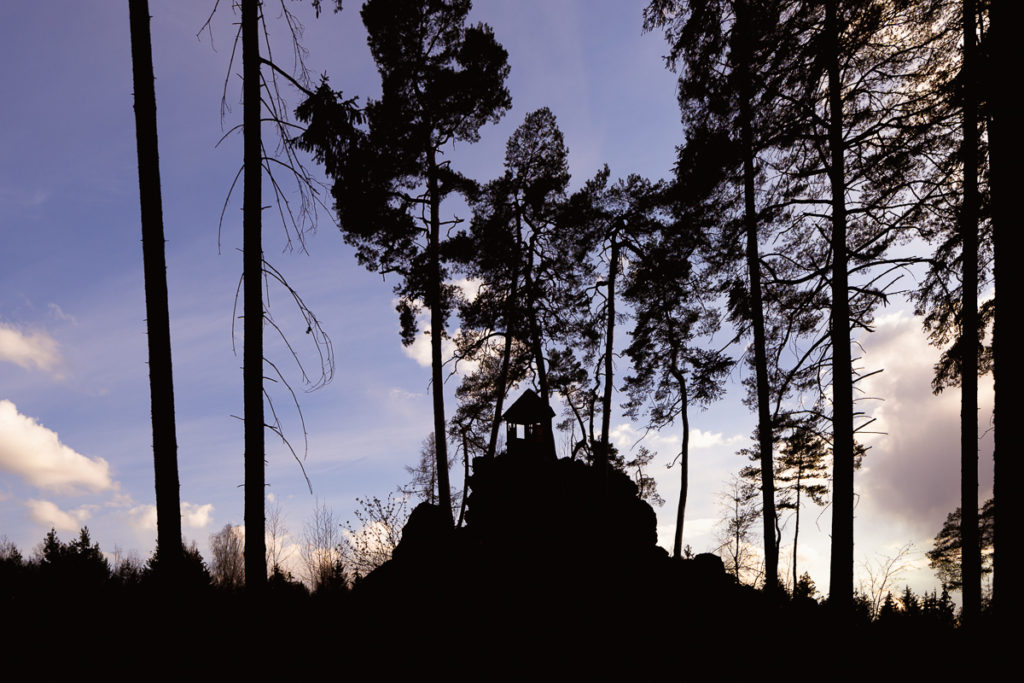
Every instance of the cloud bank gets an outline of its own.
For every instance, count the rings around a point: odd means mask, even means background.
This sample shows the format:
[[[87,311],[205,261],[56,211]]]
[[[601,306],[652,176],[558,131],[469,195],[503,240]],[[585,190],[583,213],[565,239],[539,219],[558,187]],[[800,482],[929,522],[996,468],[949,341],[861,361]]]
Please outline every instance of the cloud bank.
[[[884,368],[883,372],[864,381],[864,397],[880,397],[880,401],[865,401],[857,406],[867,410],[877,420],[867,429],[884,433],[863,439],[871,447],[857,476],[858,488],[870,504],[866,510],[858,510],[858,515],[878,514],[880,523],[893,524],[897,519],[928,538],[937,532],[946,514],[954,509],[959,502],[960,392],[954,387],[937,396],[932,394],[930,384],[939,350],[928,345],[921,330],[920,319],[902,312],[877,318],[876,330],[864,340],[864,363],[867,370]],[[983,434],[990,424],[993,397],[991,376],[979,380],[979,431]],[[991,433],[981,438],[979,444],[979,469],[982,501],[991,480]]]
[[[643,445],[660,454],[671,457],[678,453],[681,447],[681,428],[674,424],[670,432],[667,428],[664,433],[654,430],[645,433],[629,423],[621,423],[610,431],[611,441],[621,450],[630,450],[637,441],[643,438]],[[689,446],[691,450],[704,449],[719,447],[736,447],[744,443],[747,438],[740,434],[727,437],[720,432],[709,432],[691,427],[689,438]]]
[[[206,528],[212,520],[213,505],[208,503],[201,505],[184,501],[180,503],[182,528],[201,529]],[[134,506],[129,511],[132,525],[137,529],[155,531],[157,527],[157,513],[155,505],[149,504]]]
[[[36,487],[58,493],[97,492],[117,489],[117,485],[111,478],[109,464],[103,458],[91,458],[78,453],[60,441],[57,433],[45,427],[32,418],[21,414],[10,400],[0,400],[0,469],[20,476]]]
[[[430,323],[430,311],[422,301],[416,301],[422,307],[417,317],[417,326],[418,332],[410,346],[403,346],[403,351],[406,356],[414,360],[422,367],[428,367],[432,366]],[[479,293],[483,281],[472,278],[463,278],[458,280],[446,283],[459,290],[462,297],[470,301],[475,300]],[[454,341],[446,335],[442,340],[442,358],[447,361],[453,358],[456,348]],[[460,365],[460,375],[476,370],[476,364],[463,361]],[[394,298],[393,302],[396,306],[400,300]],[[458,335],[461,330],[456,330],[454,334]]]
[[[78,531],[91,514],[88,508],[84,506],[72,511],[61,510],[55,503],[45,500],[30,499],[25,503],[29,509],[31,518],[38,522],[48,525],[59,531]]]
[[[15,326],[0,321],[0,361],[10,362],[29,370],[35,369],[47,372],[55,372],[62,360],[57,343],[50,335],[43,331],[25,331]]]

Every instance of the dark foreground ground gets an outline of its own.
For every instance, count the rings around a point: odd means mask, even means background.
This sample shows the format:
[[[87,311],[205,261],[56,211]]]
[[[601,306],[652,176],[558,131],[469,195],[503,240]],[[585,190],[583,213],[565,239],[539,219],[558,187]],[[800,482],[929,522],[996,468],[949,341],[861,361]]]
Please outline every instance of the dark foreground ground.
[[[310,596],[294,585],[276,583],[261,596],[217,591],[199,581],[186,589],[159,590],[155,581],[98,588],[75,580],[19,582],[15,575],[0,581],[0,614],[6,635],[1,640],[6,680],[108,677],[161,680],[338,678],[494,680],[596,677],[605,680],[634,680],[644,676],[737,680],[759,675],[774,680],[955,679],[1012,678],[1016,631],[984,622],[972,634],[922,618],[870,622],[861,615],[830,609],[808,598],[771,597],[733,582],[714,555],[674,561],[656,546],[655,516],[626,477],[598,478],[594,470],[579,462],[500,458],[475,465],[466,528],[451,530],[437,509],[423,505],[414,511],[392,560],[350,590]]]

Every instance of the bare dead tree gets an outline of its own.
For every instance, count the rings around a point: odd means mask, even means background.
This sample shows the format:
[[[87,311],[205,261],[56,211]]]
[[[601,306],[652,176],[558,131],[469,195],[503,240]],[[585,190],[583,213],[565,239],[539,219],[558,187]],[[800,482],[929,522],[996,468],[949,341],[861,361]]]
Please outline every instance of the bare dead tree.
[[[246,567],[244,555],[244,541],[242,529],[227,523],[220,531],[211,535],[209,540],[211,555],[210,572],[215,585],[228,589],[238,589],[245,585],[246,573]]]
[[[323,203],[320,186],[288,141],[303,129],[291,120],[282,90],[282,80],[308,97],[310,77],[301,40],[303,26],[295,14],[280,0],[279,20],[284,23],[292,54],[291,73],[276,62],[263,4],[260,0],[241,0],[241,18],[232,47],[221,100],[222,124],[229,109],[227,95],[234,60],[241,46],[242,62],[243,122],[228,129],[220,141],[241,130],[243,137],[243,162],[228,191],[218,228],[220,233],[225,212],[240,176],[243,180],[243,274],[239,289],[243,295],[244,340],[243,357],[245,444],[245,521],[249,529],[264,529],[265,432],[267,428],[279,436],[302,468],[302,462],[283,430],[264,380],[269,379],[282,384],[296,406],[306,442],[305,425],[295,391],[275,362],[265,356],[263,335],[265,325],[276,331],[299,367],[302,381],[310,391],[327,383],[333,377],[334,364],[332,344],[316,317],[276,267],[269,265],[262,252],[262,185],[268,181],[285,235],[285,252],[293,249],[296,241],[301,251],[306,251],[305,236],[315,229]],[[292,344],[267,310],[271,288],[276,285],[283,288],[301,314],[320,360],[319,378],[311,380]],[[249,533],[246,545],[248,573],[254,589],[259,589],[266,581],[266,548],[263,534]],[[263,135],[263,125],[270,125],[275,148],[269,151]],[[220,3],[216,0],[212,12],[197,35],[209,30],[212,42],[211,21]],[[290,177],[294,194],[287,192],[274,170]],[[269,423],[264,414],[264,401],[271,411]],[[264,376],[268,366],[273,376]]]
[[[726,487],[719,495],[719,503],[723,516],[719,523],[718,534],[721,544],[715,551],[721,553],[727,572],[733,574],[737,581],[749,585],[755,585],[764,575],[764,561],[751,542],[754,536],[754,529],[761,512],[757,504],[758,491],[750,484],[737,475],[733,475]]]
[[[877,616],[886,595],[912,565],[911,556],[915,551],[913,543],[907,543],[890,555],[880,555],[873,560],[861,562],[861,566],[864,576],[860,583],[860,590],[870,601],[872,619]]]
[[[288,531],[284,523],[282,510],[279,502],[275,501],[266,510],[266,526],[267,560],[268,570],[272,573],[276,570],[281,570],[283,565],[288,559],[289,553],[285,551],[284,542],[288,535]]]
[[[335,522],[333,512],[325,503],[318,501],[314,507],[312,515],[304,526],[303,541],[300,551],[305,580],[310,589],[315,592],[338,576],[339,570],[343,564],[344,546],[339,524]]]

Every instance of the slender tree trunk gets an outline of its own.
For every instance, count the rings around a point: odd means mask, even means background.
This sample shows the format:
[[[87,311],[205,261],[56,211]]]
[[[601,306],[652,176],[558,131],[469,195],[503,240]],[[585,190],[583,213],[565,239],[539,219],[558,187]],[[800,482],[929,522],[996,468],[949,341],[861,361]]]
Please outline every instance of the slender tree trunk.
[[[527,267],[524,276],[524,285],[527,301],[527,313],[532,352],[533,353],[541,395],[544,405],[550,406],[550,389],[543,349],[541,326],[537,314],[537,291],[534,276],[534,259],[536,251],[536,235],[531,235],[529,242],[529,249]],[[545,415],[546,444],[551,456],[555,455],[553,428],[551,415]]]
[[[974,82],[975,64],[975,0],[963,0],[963,65],[962,69],[963,117],[962,157],[963,161],[963,201],[960,218],[962,243],[961,362],[961,541],[963,620],[965,625],[972,627],[980,613],[981,591],[981,567],[978,522],[978,356],[977,348],[978,328],[978,241],[977,222],[978,178],[977,99]]]
[[[851,351],[847,253],[846,238],[847,229],[842,97],[839,67],[839,48],[836,0],[827,0],[826,5],[825,36],[824,48],[828,71],[830,176],[832,212],[832,247],[831,320],[833,423],[833,481],[830,580],[830,604],[840,609],[852,607],[853,589],[854,504],[854,443]]]
[[[156,111],[148,0],[129,0],[139,177],[148,343],[158,541],[157,546],[162,567],[167,567],[169,576],[175,576],[180,569],[182,553],[179,480],[178,476],[171,350],[159,163]]]
[[[755,203],[753,143],[751,101],[752,88],[750,70],[751,29],[746,11],[746,3],[742,0],[735,5],[743,49],[743,55],[740,60],[740,111],[743,164],[746,241],[746,254],[750,291],[750,310],[754,335],[754,352],[758,413],[758,434],[760,458],[762,501],[763,537],[765,552],[765,591],[775,593],[778,587],[778,541],[776,531],[773,443],[762,293],[758,243],[758,222]]]
[[[243,216],[244,345],[243,352],[245,454],[245,567],[247,588],[256,591],[261,590],[266,583],[264,487],[265,483],[265,451],[263,377],[263,331],[261,206],[262,172],[259,28],[260,0],[242,0],[242,11],[244,181]]]
[[[576,461],[578,451],[582,448],[585,452],[590,452],[589,444],[593,444],[592,440],[588,440],[588,436],[585,423],[582,415],[577,407],[570,399],[566,401],[576,419],[581,431],[581,440],[573,446],[571,459]]]
[[[798,464],[796,488],[795,515],[795,523],[792,560],[793,592],[795,593],[798,582],[797,558],[800,521],[802,478],[802,472],[803,464],[802,461]]]
[[[550,390],[547,377],[545,360],[543,353],[542,336],[536,310],[537,306],[536,288],[533,271],[533,262],[535,250],[535,237],[531,237],[529,247],[530,252],[524,283],[526,291],[528,310],[528,322],[530,329],[531,346],[537,372],[537,378],[542,398],[545,404],[550,404]]]
[[[437,488],[438,490],[438,473],[436,455],[436,435],[432,433],[431,438],[433,448],[434,458],[433,466],[430,471],[429,492],[427,500],[428,504],[437,506],[438,502]]]
[[[495,408],[491,426],[486,456],[490,459],[494,457],[502,418],[504,399],[507,392],[508,374],[508,367],[510,360],[512,341],[511,332],[506,321],[506,328],[504,345],[498,383],[495,389]]]
[[[487,458],[493,458],[495,455],[497,440],[501,423],[504,399],[507,392],[508,377],[513,336],[512,332],[514,312],[517,306],[519,249],[517,249],[516,262],[512,270],[512,280],[505,309],[505,338],[498,383],[495,398],[495,408],[488,445]],[[517,227],[517,247],[521,245],[521,216],[518,210],[516,215]]]
[[[1018,413],[1011,404],[1024,382],[1024,368],[1019,350],[1014,347],[1013,321],[1020,318],[1018,312],[1022,294],[1019,277],[1013,260],[1017,254],[1015,232],[1019,231],[1019,211],[1012,195],[1016,191],[1014,167],[1024,153],[1020,127],[1015,119],[1019,107],[1014,101],[1015,91],[1001,75],[1019,60],[1019,46],[1014,43],[1012,31],[1024,21],[1024,3],[997,0],[989,5],[989,34],[991,62],[986,68],[988,97],[992,106],[989,150],[996,305],[993,339],[995,393],[994,414],[994,513],[993,608],[997,617],[1006,624],[1017,618],[1022,608],[1022,586],[1018,576],[1024,526],[1024,507],[1018,501],[1017,487],[1024,476],[1014,423]]]
[[[539,387],[541,392],[541,397],[546,404],[550,404],[550,390],[546,370],[546,363],[543,354],[543,347],[539,323],[536,312],[532,307],[528,314],[531,333],[531,347],[535,362]]]
[[[613,383],[613,349],[615,318],[615,295],[616,277],[618,268],[619,248],[617,237],[613,234],[611,242],[611,248],[608,277],[606,346],[604,361],[604,386],[602,406],[602,426],[601,449],[599,465],[607,474],[610,457],[610,429]]]
[[[741,534],[739,503],[739,499],[737,497],[734,501],[734,519],[736,525],[734,529],[734,556],[733,560],[734,564],[734,575],[738,584],[740,581],[740,556]]]
[[[430,206],[430,231],[428,253],[430,264],[429,304],[430,310],[433,408],[438,481],[439,505],[444,511],[449,523],[453,525],[450,487],[447,464],[446,425],[443,389],[443,373],[442,340],[444,328],[441,294],[442,289],[440,259],[440,218],[439,214],[440,194],[438,184],[435,151],[431,143],[429,150],[428,171],[428,191]]]
[[[683,431],[682,435],[680,496],[677,514],[673,553],[673,557],[679,560],[682,556],[682,545],[685,511],[688,488],[688,457],[690,428],[688,418],[688,397],[685,377],[681,372],[674,368],[672,372],[679,386],[681,401],[681,414]]]
[[[462,527],[464,522],[468,499],[470,475],[470,466],[467,441],[465,430],[461,434],[464,465],[464,480],[462,496],[460,502],[460,509],[458,519],[456,523],[456,527]]]

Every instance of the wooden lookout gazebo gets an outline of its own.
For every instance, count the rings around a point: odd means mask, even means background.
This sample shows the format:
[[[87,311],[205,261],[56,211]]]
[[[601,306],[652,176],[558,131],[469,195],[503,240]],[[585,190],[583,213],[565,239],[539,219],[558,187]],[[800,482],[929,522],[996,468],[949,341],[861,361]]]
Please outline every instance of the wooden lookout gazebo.
[[[506,447],[509,455],[524,454],[547,455],[554,459],[555,455],[551,421],[555,414],[552,408],[531,389],[527,389],[502,415],[507,427]],[[523,428],[520,436],[519,427]]]

